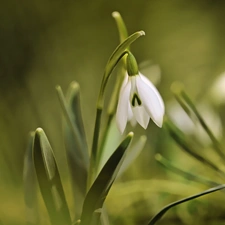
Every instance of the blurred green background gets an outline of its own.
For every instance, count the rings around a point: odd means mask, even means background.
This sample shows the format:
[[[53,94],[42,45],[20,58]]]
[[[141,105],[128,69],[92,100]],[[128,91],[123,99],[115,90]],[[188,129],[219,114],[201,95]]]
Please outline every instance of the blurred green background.
[[[217,0],[170,0],[148,0],[131,0],[98,1],[58,0],[54,1],[44,0],[25,0],[21,1],[12,0],[1,2],[0,13],[0,154],[0,195],[2,200],[0,218],[6,218],[10,217],[9,211],[13,212],[16,219],[23,221],[24,208],[17,205],[23,205],[22,187],[22,177],[23,159],[27,143],[27,133],[39,127],[44,129],[54,149],[64,181],[67,181],[68,176],[65,153],[63,147],[61,112],[55,89],[56,84],[60,84],[65,92],[71,80],[76,80],[81,86],[81,99],[84,120],[89,146],[91,142],[94,123],[95,105],[105,65],[110,55],[119,42],[118,34],[115,23],[111,16],[112,11],[119,11],[123,17],[130,34],[139,30],[144,30],[147,34],[132,45],[132,50],[139,62],[150,60],[159,65],[161,69],[161,82],[158,87],[166,103],[173,98],[170,89],[172,82],[178,80],[185,84],[187,91],[195,99],[200,99],[207,96],[207,91],[215,78],[225,70],[225,29],[224,24],[225,2]],[[153,155],[158,151],[170,156],[170,146],[167,145],[169,137],[151,122],[147,131],[148,139],[148,146],[127,174],[124,179],[166,178],[163,170],[155,165]],[[149,194],[151,208],[155,204],[154,212],[170,201],[157,203],[159,199]],[[184,156],[178,154],[175,160],[179,160]],[[142,208],[137,212],[142,212],[146,206],[142,204]],[[144,133],[141,129],[137,128],[137,133]],[[10,218],[8,222],[13,224],[14,218]],[[166,186],[161,184],[162,189]]]

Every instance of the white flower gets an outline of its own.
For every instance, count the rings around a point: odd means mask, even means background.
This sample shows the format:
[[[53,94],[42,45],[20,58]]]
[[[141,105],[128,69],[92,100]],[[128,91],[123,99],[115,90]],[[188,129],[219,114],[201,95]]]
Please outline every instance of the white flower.
[[[157,126],[161,127],[163,122],[163,118],[165,109],[164,107],[164,103],[159,93],[153,84],[143,75],[140,72],[138,75],[130,76],[126,75],[120,90],[119,98],[116,115],[117,126],[121,133],[123,133],[125,129],[127,122],[130,121],[133,126],[138,122],[142,127],[146,129],[148,125],[150,118],[154,121]]]

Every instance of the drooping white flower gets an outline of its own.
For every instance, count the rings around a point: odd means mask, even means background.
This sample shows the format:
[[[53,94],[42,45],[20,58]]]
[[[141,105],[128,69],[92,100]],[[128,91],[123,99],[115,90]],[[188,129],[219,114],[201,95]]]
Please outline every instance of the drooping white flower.
[[[126,72],[125,78],[121,87],[118,103],[116,115],[116,120],[118,128],[122,134],[124,132],[127,122],[130,121],[133,126],[138,122],[142,127],[146,129],[148,125],[150,118],[154,121],[157,126],[161,127],[163,122],[164,111],[165,111],[164,103],[159,93],[153,84],[143,75],[140,72],[136,75],[129,76]]]

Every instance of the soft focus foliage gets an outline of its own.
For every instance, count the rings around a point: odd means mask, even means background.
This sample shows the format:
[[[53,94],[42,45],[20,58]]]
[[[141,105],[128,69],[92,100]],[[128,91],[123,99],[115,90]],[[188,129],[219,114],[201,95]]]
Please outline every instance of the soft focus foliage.
[[[170,90],[171,83],[178,80],[184,83],[186,90],[195,101],[197,106],[202,105],[203,111],[202,116],[207,115],[217,117],[210,127],[218,129],[218,139],[224,145],[223,128],[225,123],[224,116],[225,109],[223,101],[214,101],[211,91],[212,84],[217,77],[225,71],[225,41],[224,20],[225,3],[221,1],[189,1],[181,0],[165,1],[124,0],[106,1],[48,1],[26,0],[22,2],[12,0],[2,2],[0,9],[0,128],[0,184],[1,212],[0,219],[7,224],[25,224],[25,212],[22,183],[24,154],[27,147],[27,134],[38,127],[42,127],[45,131],[54,150],[69,206],[75,208],[71,199],[73,194],[70,186],[66,155],[63,144],[61,114],[60,105],[54,88],[58,83],[65,90],[74,79],[80,84],[84,125],[87,136],[87,145],[91,145],[94,122],[94,110],[103,70],[109,56],[119,41],[115,24],[111,16],[112,11],[116,10],[121,12],[130,32],[143,29],[146,35],[143,39],[132,46],[132,50],[135,54],[139,64],[148,59],[160,66],[161,70],[161,81],[157,84],[167,107],[174,98]],[[149,220],[149,215],[153,215],[166,204],[189,195],[205,190],[208,186],[190,181],[162,169],[155,161],[154,155],[159,152],[185,170],[210,178],[214,180],[215,174],[191,157],[182,152],[170,137],[166,129],[160,130],[151,123],[147,130],[147,145],[135,162],[118,181],[112,190],[106,203],[111,216],[112,224],[141,224]],[[223,204],[224,192],[212,194],[206,198],[184,204],[168,213],[167,220],[180,223],[198,224],[205,219],[209,219],[209,224],[220,224],[212,218],[221,218],[225,209]],[[190,129],[188,125],[183,125],[183,133],[188,129],[189,138],[197,141],[200,153],[208,157],[224,172],[224,164],[215,154],[211,154],[212,144],[209,140],[205,141],[205,135],[198,137],[192,124]],[[43,211],[42,221],[47,225],[47,214],[42,200],[40,207]],[[217,176],[214,181],[223,183],[224,177]],[[143,134],[142,128],[136,128],[134,133]],[[149,77],[153,82],[156,77],[150,73]],[[158,224],[168,224],[166,219]],[[106,90],[109,98],[110,91]]]

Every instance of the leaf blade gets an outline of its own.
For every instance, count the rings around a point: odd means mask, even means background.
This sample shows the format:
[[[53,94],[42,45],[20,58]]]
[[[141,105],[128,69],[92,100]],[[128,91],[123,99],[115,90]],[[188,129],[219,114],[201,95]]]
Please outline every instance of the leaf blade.
[[[35,132],[33,150],[33,157],[36,174],[42,196],[50,218],[52,224],[56,225],[63,224],[71,224],[71,220],[69,211],[68,206],[66,202],[65,196],[59,173],[55,159],[51,146],[42,128],[38,128]]]
[[[90,189],[87,194],[84,202],[83,209],[81,217],[81,225],[87,225],[91,224],[91,220],[93,212],[96,210],[102,207],[106,197],[118,173],[120,167],[124,159],[124,155],[128,146],[130,143],[132,139],[133,135],[133,133],[129,133],[127,136],[118,147],[106,163],[100,172]]]
[[[37,193],[37,180],[35,174],[35,170],[33,162],[32,153],[34,136],[34,132],[30,132],[28,140],[28,144],[25,155],[24,160],[23,174],[24,192],[24,200],[26,208],[26,223],[35,225],[38,224],[39,218],[38,212]]]
[[[183,203],[194,199],[211,193],[221,190],[225,188],[225,184],[223,184],[218,186],[217,186],[213,188],[208,189],[205,191],[199,193],[177,201],[170,204],[166,206],[161,210],[152,218],[148,224],[149,225],[154,225],[157,221],[161,219],[164,214],[171,208],[175,206]]]

